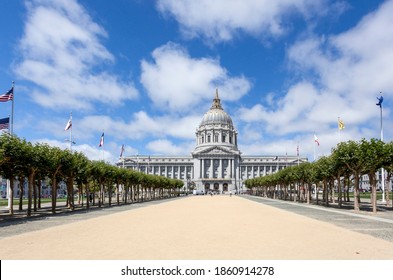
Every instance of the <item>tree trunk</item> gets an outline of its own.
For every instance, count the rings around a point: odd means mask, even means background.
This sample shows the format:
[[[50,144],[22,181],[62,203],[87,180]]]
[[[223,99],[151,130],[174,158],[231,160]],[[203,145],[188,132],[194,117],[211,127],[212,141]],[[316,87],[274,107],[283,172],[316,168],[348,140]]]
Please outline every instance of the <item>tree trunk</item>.
[[[325,206],[328,207],[329,205],[329,188],[328,183],[326,179],[324,179],[323,182],[323,195],[325,203]]]
[[[108,184],[108,191],[109,203],[109,207],[111,207],[112,197],[112,186],[109,186]]]
[[[337,180],[338,188],[338,208],[341,208],[342,206],[342,191],[341,184],[340,175],[338,175],[336,179]]]
[[[387,181],[385,182],[385,186],[388,186],[385,189],[386,202],[386,206],[389,207],[390,205],[390,190],[392,186],[391,185],[391,177],[389,174],[387,177]]]
[[[56,177],[53,177],[52,180],[51,193],[52,191],[52,213],[54,214],[56,213],[56,209],[57,193],[57,182]]]
[[[33,211],[36,212],[37,212],[37,183],[35,180],[33,183]]]
[[[360,202],[359,185],[359,177],[358,173],[355,173],[354,176],[354,210],[356,211],[360,211]]]
[[[100,187],[98,201],[98,206],[101,207],[102,205],[102,200],[101,202],[102,198],[102,188],[103,188],[101,183],[100,182]]]
[[[377,212],[377,197],[376,186],[376,182],[375,173],[371,172],[368,174],[370,183],[371,183],[371,193],[372,191],[371,198],[371,202],[373,214]]]
[[[19,211],[22,211],[23,209],[23,202],[24,186],[24,181],[25,181],[24,177],[21,177],[19,181]]]
[[[332,178],[331,181],[331,189],[330,187],[331,193],[332,203],[334,204],[336,200],[335,197],[335,189],[334,182],[334,178]]]
[[[120,205],[120,192],[119,183],[117,183],[116,185],[116,189],[117,195],[116,193],[117,199],[117,205]]]
[[[75,208],[73,186],[73,178],[74,177],[70,176],[68,177],[67,178],[67,199],[69,204],[69,208],[72,210],[76,209]]]
[[[350,202],[349,194],[350,186],[350,181],[349,177],[344,177],[344,184],[346,184],[346,200],[344,201],[349,202]]]
[[[38,182],[37,189],[38,197],[38,201],[37,203],[38,209],[41,209],[41,201],[42,191],[41,184],[42,186],[42,182],[40,179]]]
[[[28,201],[27,216],[29,217],[31,216],[32,208],[32,199],[33,195],[34,181],[34,171],[31,171],[28,178]]]
[[[89,184],[88,183],[85,185],[86,201],[86,209],[89,209],[90,207],[90,200],[91,196],[89,188]]]
[[[10,179],[9,178],[10,184],[10,190],[9,188],[10,193],[8,194],[10,203],[9,214],[12,215],[14,214],[14,200],[13,202],[14,194],[14,185],[15,179],[12,175]]]
[[[307,204],[310,204],[311,200],[310,184],[308,182],[306,185],[305,183],[305,188],[306,194]]]

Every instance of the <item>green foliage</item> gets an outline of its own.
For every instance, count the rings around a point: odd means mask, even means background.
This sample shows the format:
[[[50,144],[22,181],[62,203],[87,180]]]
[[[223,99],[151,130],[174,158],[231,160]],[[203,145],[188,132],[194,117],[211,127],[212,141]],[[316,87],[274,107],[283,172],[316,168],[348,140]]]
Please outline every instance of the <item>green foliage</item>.
[[[246,180],[244,185],[250,189],[260,186],[268,187],[269,186],[274,186],[278,184],[284,185],[288,185],[301,182],[304,183],[318,183],[324,180],[328,180],[336,177],[367,174],[376,173],[379,168],[385,168],[391,175],[393,172],[393,142],[385,143],[376,139],[372,139],[369,141],[363,139],[358,142],[354,141],[342,142],[332,149],[332,154],[329,156],[321,157],[319,160],[312,163],[303,163],[298,166],[291,166],[279,171],[278,173]]]
[[[42,174],[52,180],[65,180],[70,177],[74,178],[78,184],[88,184],[91,189],[95,189],[94,185],[101,184],[105,184],[107,188],[111,188],[118,182],[127,185],[136,185],[140,184],[145,188],[177,189],[183,186],[182,180],[176,180],[154,175],[146,174],[116,167],[102,161],[90,161],[84,154],[62,149],[39,143],[33,144],[17,137],[6,134],[0,136],[0,174],[4,177],[9,179],[13,177],[22,175],[26,177],[30,174]]]

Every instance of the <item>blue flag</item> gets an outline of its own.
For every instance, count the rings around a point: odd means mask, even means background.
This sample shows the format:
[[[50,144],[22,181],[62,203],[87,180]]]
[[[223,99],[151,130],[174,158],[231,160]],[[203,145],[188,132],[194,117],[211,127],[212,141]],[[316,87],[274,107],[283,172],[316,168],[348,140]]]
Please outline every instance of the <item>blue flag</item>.
[[[383,100],[383,96],[381,96],[378,98],[377,96],[378,102],[376,105],[380,107],[382,107]]]

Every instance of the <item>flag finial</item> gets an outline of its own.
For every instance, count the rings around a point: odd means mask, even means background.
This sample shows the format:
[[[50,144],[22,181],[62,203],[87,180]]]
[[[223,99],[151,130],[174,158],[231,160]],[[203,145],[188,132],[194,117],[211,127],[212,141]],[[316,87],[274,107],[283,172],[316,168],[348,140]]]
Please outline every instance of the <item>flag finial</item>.
[[[380,107],[382,107],[383,100],[383,96],[381,95],[382,96],[378,97],[377,96],[378,102],[376,105]],[[380,92],[381,94],[383,93],[381,92]]]

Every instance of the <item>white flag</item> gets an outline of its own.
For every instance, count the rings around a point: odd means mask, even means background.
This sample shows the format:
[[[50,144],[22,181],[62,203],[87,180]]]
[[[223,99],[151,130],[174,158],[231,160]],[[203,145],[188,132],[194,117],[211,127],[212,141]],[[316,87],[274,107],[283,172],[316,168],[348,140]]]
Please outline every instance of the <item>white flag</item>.
[[[66,131],[72,127],[72,121],[70,118],[66,125],[64,130]]]

